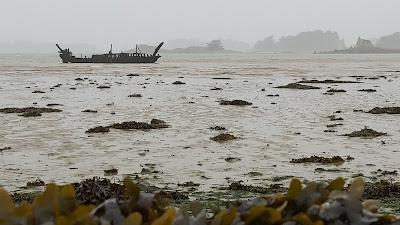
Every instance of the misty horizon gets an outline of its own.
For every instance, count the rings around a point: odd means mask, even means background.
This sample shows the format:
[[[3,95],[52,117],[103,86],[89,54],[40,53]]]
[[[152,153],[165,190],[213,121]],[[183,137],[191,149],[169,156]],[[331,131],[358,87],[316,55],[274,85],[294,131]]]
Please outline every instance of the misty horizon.
[[[141,1],[120,1],[91,0],[82,2],[75,0],[64,2],[48,0],[37,2],[25,0],[4,2],[0,10],[0,26],[2,30],[0,42],[11,42],[15,41],[81,43],[95,45],[100,49],[107,48],[111,42],[118,48],[132,47],[136,43],[153,44],[163,41],[178,39],[198,39],[204,41],[216,39],[230,39],[240,41],[252,45],[256,42],[272,35],[278,39],[284,36],[293,35],[304,31],[319,30],[329,30],[338,32],[339,36],[344,39],[347,45],[353,45],[359,37],[371,39],[398,32],[398,28],[394,21],[398,21],[398,9],[400,5],[400,1],[388,0],[383,2],[378,0],[356,1],[334,0],[320,1],[307,0],[291,1],[254,1],[250,3],[223,0],[217,1],[208,0],[199,2],[172,0],[167,3],[162,1],[145,2]]]
[[[252,43],[231,39],[214,39],[222,41],[222,45],[226,50],[241,51],[245,52],[250,51],[260,51],[261,46],[264,41],[272,42],[275,46],[266,51],[287,51],[300,52],[309,51],[336,50],[343,49],[347,47],[353,47],[357,40],[353,43],[347,44],[336,31],[331,31],[313,30],[315,31],[306,31],[282,37],[277,37],[272,35],[256,41]],[[55,42],[37,42],[25,40],[18,40],[14,41],[0,41],[0,53],[50,53],[55,52]],[[69,48],[75,52],[85,53],[104,52],[109,49],[111,44],[113,44],[113,49],[115,52],[124,51],[132,51],[136,44],[149,51],[153,51],[153,48],[159,43],[133,43],[129,45],[122,46],[118,43],[110,43],[106,45],[96,45],[92,43],[74,42],[76,43],[62,42],[56,42],[64,47]],[[188,39],[182,38],[177,39],[166,40],[162,50],[184,49],[190,47],[205,47],[211,40],[204,40],[197,38],[192,38]],[[396,46],[400,46],[399,31],[393,34],[381,36],[378,38],[366,38],[374,43],[384,41],[391,37],[395,37],[391,44]],[[286,41],[290,45],[288,49],[284,46]],[[322,42],[318,46],[317,42]],[[400,50],[400,47],[395,48]],[[314,50],[312,46],[316,47]],[[305,47],[306,49],[300,50]],[[380,43],[384,45],[386,43]]]

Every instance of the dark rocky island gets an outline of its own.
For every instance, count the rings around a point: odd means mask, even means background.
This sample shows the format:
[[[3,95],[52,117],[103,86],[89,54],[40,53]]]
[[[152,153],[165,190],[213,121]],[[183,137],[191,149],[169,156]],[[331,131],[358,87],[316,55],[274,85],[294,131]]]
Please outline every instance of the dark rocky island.
[[[344,50],[337,50],[326,52],[320,52],[323,54],[398,54],[400,53],[400,49],[390,49],[375,47],[370,40],[362,39],[363,38],[358,38],[357,43],[355,46]]]

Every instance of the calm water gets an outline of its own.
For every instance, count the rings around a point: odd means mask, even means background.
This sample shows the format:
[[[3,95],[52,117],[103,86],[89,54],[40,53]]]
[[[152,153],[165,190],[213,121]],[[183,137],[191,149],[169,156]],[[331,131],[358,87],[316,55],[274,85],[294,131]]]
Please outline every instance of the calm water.
[[[400,157],[400,115],[375,115],[353,112],[353,109],[370,109],[376,106],[400,106],[400,73],[392,72],[400,69],[400,55],[301,55],[279,54],[183,55],[163,55],[158,64],[150,65],[97,65],[61,64],[57,55],[0,55],[0,108],[11,107],[45,106],[50,103],[58,103],[63,112],[45,114],[36,118],[24,118],[14,114],[0,114],[0,147],[12,147],[0,153],[0,184],[11,190],[21,189],[29,181],[39,178],[47,182],[54,181],[59,183],[75,181],[94,176],[103,176],[103,170],[114,167],[119,170],[119,178],[128,174],[135,174],[152,164],[159,173],[142,176],[154,185],[173,187],[178,183],[193,181],[201,184],[200,188],[206,189],[227,184],[226,178],[262,185],[270,184],[273,176],[291,175],[311,180],[326,179],[338,176],[350,177],[360,172],[369,178],[375,170],[398,170]],[[113,130],[109,133],[88,135],[84,133],[88,128],[131,120],[148,122],[153,118],[163,119],[172,126],[168,129],[145,131],[129,131]],[[375,80],[363,79],[359,84],[317,84],[321,90],[291,90],[274,88],[303,78],[355,80],[354,75],[373,77],[383,75],[388,78]],[[290,159],[314,154],[323,156],[350,155],[356,159],[340,166],[308,164],[289,164]],[[389,136],[372,139],[348,138],[339,135],[362,129],[365,125],[382,132],[388,132]],[[240,139],[221,144],[209,140],[218,133],[208,128],[215,125],[223,126]],[[335,123],[326,118],[338,110],[343,112],[337,116],[344,118],[343,125],[335,129],[337,133],[325,133],[326,125]],[[254,103],[249,107],[220,106],[218,99],[242,99]],[[346,93],[323,95],[329,87],[345,89]],[[335,173],[317,173],[313,171],[318,167],[343,170]],[[378,92],[370,93],[356,91],[363,88],[374,88]],[[226,157],[236,157],[242,160],[235,162],[225,162]],[[99,110],[97,114],[83,113],[85,109]],[[133,93],[141,93],[143,98],[128,98]],[[261,176],[249,177],[248,172],[260,172]],[[186,85],[171,85],[176,80],[184,81]],[[97,89],[98,85],[110,85],[111,89]],[[232,80],[214,80],[213,77],[228,77]],[[46,91],[44,94],[32,94],[34,90]],[[138,73],[139,77],[126,77],[130,73]],[[222,91],[210,91],[214,87],[220,87]],[[267,97],[268,94],[279,94],[279,97]],[[88,79],[84,81],[74,81],[79,77]],[[51,90],[57,83],[63,86]]]

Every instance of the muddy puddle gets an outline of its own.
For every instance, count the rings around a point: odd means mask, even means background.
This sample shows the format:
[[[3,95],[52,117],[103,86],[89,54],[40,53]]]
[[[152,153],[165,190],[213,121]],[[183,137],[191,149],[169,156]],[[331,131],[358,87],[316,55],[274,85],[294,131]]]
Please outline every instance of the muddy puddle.
[[[104,176],[104,170],[117,169],[119,173],[110,179],[121,180],[124,175],[138,176],[159,187],[175,188],[187,182],[197,183],[196,190],[208,190],[242,181],[247,185],[268,186],[274,183],[287,183],[292,176],[308,180],[325,180],[341,176],[348,178],[361,174],[372,179],[376,170],[388,171],[399,170],[400,148],[400,115],[365,113],[376,107],[400,107],[399,91],[400,81],[398,71],[400,56],[352,56],[239,54],[234,55],[167,55],[156,65],[83,65],[61,64],[56,55],[0,55],[0,108],[45,107],[49,104],[60,112],[45,113],[34,117],[23,117],[15,113],[0,113],[0,185],[11,191],[23,189],[29,181],[41,180],[60,183],[74,182],[95,176]],[[85,133],[91,128],[129,121],[150,121],[155,118],[164,121],[170,126],[162,129],[130,130],[112,129],[104,133]],[[293,159],[309,157],[315,155],[323,157],[350,156],[355,159],[338,165],[311,163],[289,163]],[[310,90],[275,88],[304,80],[327,80],[355,81],[353,82],[314,82],[310,85],[321,88]],[[374,139],[342,136],[366,127],[388,134]],[[236,140],[217,142],[210,139],[222,133],[230,133]],[[249,106],[221,105],[221,100],[236,100],[251,102]],[[336,132],[324,132],[332,122],[331,117],[344,119],[338,122],[343,125],[329,127]],[[343,89],[347,92],[324,95],[329,89]],[[378,91],[370,93],[358,91],[372,88]],[[209,129],[216,126],[225,127],[225,130]],[[128,97],[134,93],[141,98]],[[178,81],[185,84],[173,85]],[[219,87],[218,91],[210,90]]]

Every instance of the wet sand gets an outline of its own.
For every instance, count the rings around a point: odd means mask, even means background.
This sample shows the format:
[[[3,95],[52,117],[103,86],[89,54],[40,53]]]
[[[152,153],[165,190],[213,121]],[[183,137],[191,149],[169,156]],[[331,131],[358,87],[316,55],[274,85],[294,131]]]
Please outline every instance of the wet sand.
[[[374,114],[352,111],[357,108],[368,111],[376,107],[400,106],[399,91],[400,73],[390,72],[398,70],[400,56],[352,56],[240,54],[236,55],[205,55],[201,56],[173,55],[155,65],[67,65],[58,62],[57,56],[14,56],[14,61],[8,56],[0,55],[0,108],[13,107],[45,107],[49,104],[63,112],[44,113],[36,117],[22,117],[17,114],[0,114],[0,148],[8,148],[0,152],[0,184],[10,191],[20,189],[38,178],[46,182],[68,183],[95,176],[104,176],[104,170],[115,168],[119,170],[114,179],[120,179],[125,175],[139,175],[153,185],[172,188],[189,181],[200,184],[198,190],[208,190],[228,185],[229,181],[243,180],[246,184],[266,186],[275,182],[274,178],[280,176],[293,176],[308,180],[325,180],[341,176],[348,178],[361,174],[368,178],[377,177],[373,172],[379,169],[389,171],[398,169],[400,138],[400,115]],[[107,133],[84,133],[90,128],[128,121],[148,122],[155,118],[165,121],[170,127],[164,129],[140,130],[126,130],[112,129]],[[290,160],[314,155],[327,157],[351,155],[354,159],[340,165],[308,164],[292,164]],[[362,83],[318,83],[308,84],[321,89],[303,90],[277,88],[303,79],[358,81]],[[342,135],[361,130],[365,126],[388,135],[374,138],[351,138]],[[215,143],[211,138],[223,133],[233,134],[238,139]],[[253,103],[246,106],[220,105],[221,100],[242,100]],[[328,95],[323,94],[333,88],[347,91]],[[227,130],[221,131],[208,129],[214,126],[223,126]],[[331,169],[336,172],[315,172],[316,168]],[[342,127],[326,128],[332,123],[343,123]],[[370,88],[377,90],[370,93],[357,91]],[[131,98],[131,94],[141,94],[141,98]],[[331,121],[331,115],[344,120]],[[88,109],[98,113],[81,112]],[[330,128],[337,132],[323,132]],[[185,84],[174,85],[177,80]],[[229,157],[241,159],[229,161]],[[140,76],[126,76],[136,73]],[[111,88],[97,88],[104,85]],[[219,87],[223,90],[209,90]],[[289,179],[276,181],[284,183]]]

